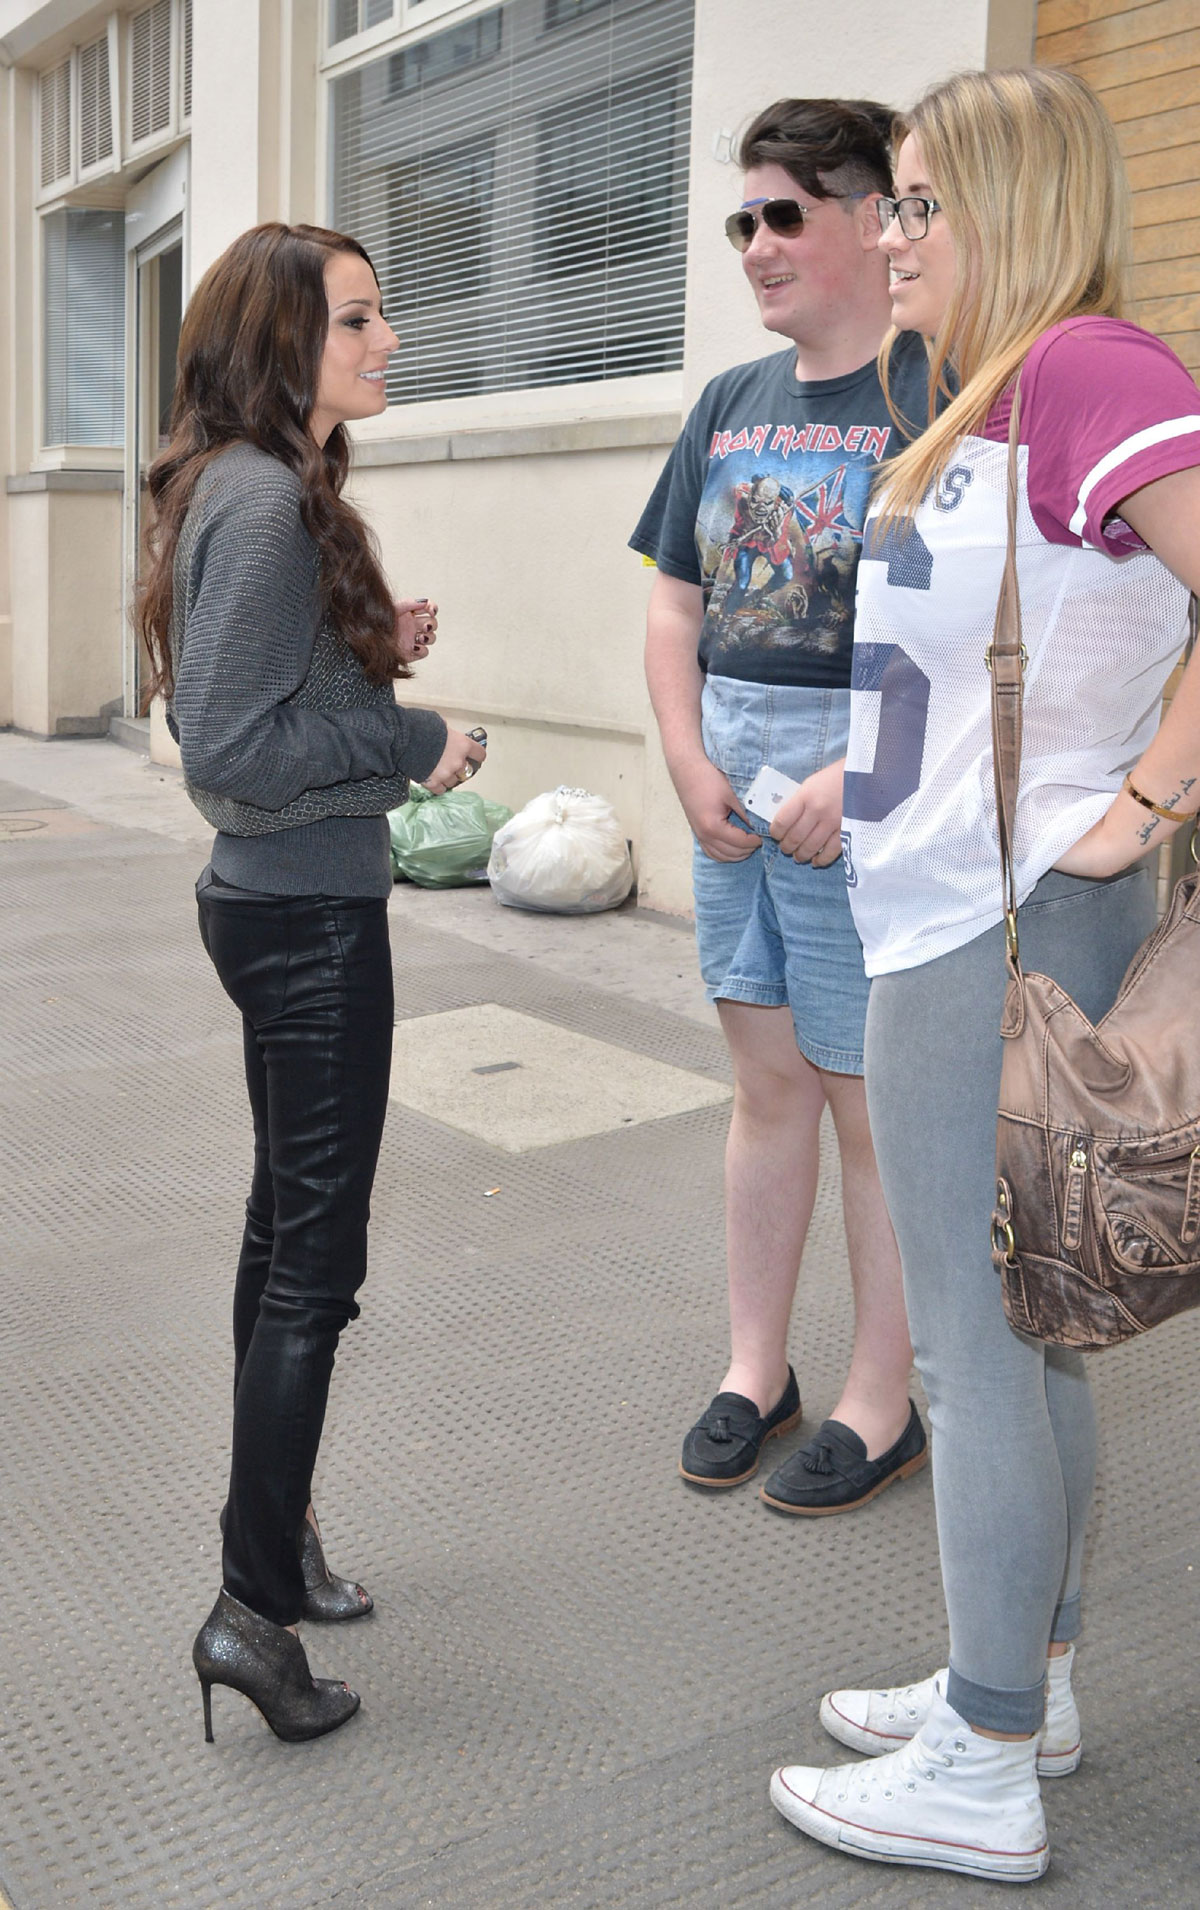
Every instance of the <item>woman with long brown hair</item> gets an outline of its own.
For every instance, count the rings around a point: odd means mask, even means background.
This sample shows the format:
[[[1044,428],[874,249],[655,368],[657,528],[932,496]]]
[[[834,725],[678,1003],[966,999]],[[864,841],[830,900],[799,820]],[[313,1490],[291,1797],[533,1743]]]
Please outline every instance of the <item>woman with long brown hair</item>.
[[[197,887],[201,939],[241,1017],[256,1149],[233,1307],[235,1373],[232,1465],[224,1522],[223,1588],[193,1647],[211,1742],[211,1685],[226,1684],[250,1697],[280,1738],[309,1739],[339,1727],[360,1704],[344,1683],[312,1679],[295,1622],[365,1616],[372,1603],[362,1588],[328,1573],[309,1496],[338,1336],[359,1311],[355,1296],[365,1276],[369,1203],[386,1107],[394,1010],[386,911],[391,882],[386,812],[405,799],[410,776],[436,792],[455,786],[483,759],[482,747],[429,711],[404,709],[392,688],[436,637],[436,608],[424,601],[393,602],[363,521],[341,495],[350,459],[345,424],[386,408],[386,361],[396,346],[369,257],[353,239],[321,228],[268,224],[243,234],[206,273],[184,316],[170,443],[149,471],[152,514],[139,622],[180,748],[189,795],[218,833]]]

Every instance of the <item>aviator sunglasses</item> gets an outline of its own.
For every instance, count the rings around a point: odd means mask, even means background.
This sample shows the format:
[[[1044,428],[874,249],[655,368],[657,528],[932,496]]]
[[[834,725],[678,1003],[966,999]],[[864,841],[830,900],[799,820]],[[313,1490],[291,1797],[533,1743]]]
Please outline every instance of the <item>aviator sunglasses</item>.
[[[724,223],[726,236],[737,251],[745,252],[753,241],[760,223],[765,224],[772,233],[784,237],[795,237],[802,231],[805,220],[818,208],[804,205],[792,198],[775,198],[751,205],[744,206],[728,216]],[[871,195],[864,192],[825,195],[829,199],[860,199]]]

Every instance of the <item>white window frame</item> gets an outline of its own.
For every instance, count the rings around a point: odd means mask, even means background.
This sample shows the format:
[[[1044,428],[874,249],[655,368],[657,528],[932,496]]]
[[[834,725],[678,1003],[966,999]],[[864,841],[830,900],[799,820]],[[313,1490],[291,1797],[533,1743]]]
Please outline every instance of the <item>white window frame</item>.
[[[441,20],[452,13],[465,19],[482,8],[473,0],[394,0],[394,18],[335,42],[329,42],[329,0],[319,0],[321,15],[319,30],[323,66],[356,58],[362,53],[375,50],[392,40],[417,31],[434,20]]]
[[[394,443],[400,453],[412,441],[460,433],[555,427],[583,421],[635,421],[683,411],[683,368],[604,380],[513,389],[388,406],[383,415],[349,426],[351,436],[360,444],[378,447],[370,462],[385,462],[387,443]],[[411,0],[397,0],[398,11],[408,17],[408,25],[377,27],[331,47],[326,45],[327,15],[323,13],[320,27],[322,51],[318,66],[317,161],[324,224],[331,222],[331,162],[332,82],[378,58],[381,48],[400,50],[426,37],[415,29],[437,21],[439,31],[452,12],[456,23],[493,9],[499,0],[425,0],[415,8],[421,19],[411,18]]]

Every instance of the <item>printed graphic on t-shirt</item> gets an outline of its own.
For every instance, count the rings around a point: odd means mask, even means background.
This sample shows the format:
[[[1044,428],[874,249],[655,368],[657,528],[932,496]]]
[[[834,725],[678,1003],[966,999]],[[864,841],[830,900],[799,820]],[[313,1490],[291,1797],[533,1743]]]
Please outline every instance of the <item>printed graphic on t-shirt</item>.
[[[695,528],[706,612],[700,651],[710,672],[753,676],[752,660],[804,654],[815,662],[848,652],[853,632],[855,580],[871,481],[892,437],[891,427],[873,423],[845,426],[816,422],[800,426],[770,422],[731,432],[714,430],[709,443],[707,471]],[[762,674],[767,681],[776,673],[767,667]]]
[[[664,573],[701,589],[704,611],[697,658],[706,674],[772,685],[836,689],[850,685],[855,580],[870,486],[881,465],[908,442],[888,408],[873,361],[835,379],[803,382],[795,379],[796,352],[792,346],[719,375],[706,387],[684,426],[631,538],[632,547],[652,556]],[[923,415],[928,404],[928,362],[923,339],[905,333],[891,356],[892,386],[898,415],[912,420]]]

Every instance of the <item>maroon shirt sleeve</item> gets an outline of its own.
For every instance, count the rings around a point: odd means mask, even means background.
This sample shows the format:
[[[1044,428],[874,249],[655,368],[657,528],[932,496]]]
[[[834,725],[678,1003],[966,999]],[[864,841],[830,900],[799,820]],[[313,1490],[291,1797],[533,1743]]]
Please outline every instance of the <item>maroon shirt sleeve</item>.
[[[1116,557],[1146,547],[1116,513],[1120,501],[1154,479],[1200,464],[1200,390],[1175,354],[1155,336],[1125,321],[1091,316],[1071,318],[1049,329],[1034,343],[1021,373],[1021,442],[1028,446],[1028,485],[1031,510],[1040,533],[1052,543],[1099,548]],[[1011,405],[1007,396],[993,408],[984,434],[990,439],[1006,439]]]

